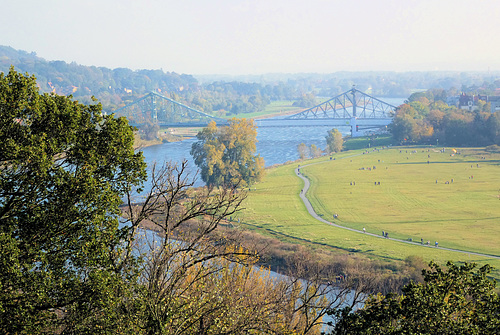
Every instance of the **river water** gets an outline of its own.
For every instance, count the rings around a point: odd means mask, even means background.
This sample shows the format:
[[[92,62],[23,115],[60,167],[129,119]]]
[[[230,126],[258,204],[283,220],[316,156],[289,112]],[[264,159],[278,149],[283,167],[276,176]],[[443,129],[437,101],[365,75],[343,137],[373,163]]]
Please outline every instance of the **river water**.
[[[303,143],[309,146],[313,144],[323,150],[326,148],[326,140],[327,132],[332,129],[332,126],[308,126],[304,127],[261,127],[257,129],[257,154],[264,158],[266,167],[291,161],[297,160],[299,156],[297,148],[299,144]],[[196,172],[196,167],[190,154],[191,146],[197,140],[194,138],[178,142],[168,143],[142,148],[146,163],[150,166],[154,162],[160,164],[165,161],[180,162],[184,159],[187,159],[192,172]],[[403,103],[404,98],[384,98],[383,100],[390,104],[397,106]],[[346,126],[342,127],[336,127],[342,134],[347,135],[350,131],[350,127]]]
[[[281,164],[287,161],[299,159],[297,147],[301,143],[308,145],[314,144],[321,149],[325,149],[326,145],[326,138],[327,132],[333,127],[327,126],[317,126],[315,127],[280,127],[258,128],[257,143],[257,153],[264,158],[266,167],[276,164]],[[191,167],[195,165],[190,154],[191,146],[197,140],[194,138],[178,142],[166,143],[158,145],[146,147],[142,149],[146,161],[149,165],[154,162],[160,163],[164,161],[172,161],[179,162],[186,158],[189,162]],[[346,127],[338,127],[343,134],[348,134],[350,128]]]
[[[275,164],[280,164],[290,161],[297,160],[299,156],[297,148],[299,144],[303,143],[309,146],[313,144],[323,150],[326,146],[326,140],[327,132],[333,128],[329,126],[290,127],[262,127],[257,129],[257,153],[264,157],[266,168]],[[160,164],[165,161],[180,162],[185,159],[189,162],[190,171],[193,175],[196,171],[196,167],[190,154],[191,146],[197,140],[194,138],[178,142],[166,143],[154,146],[146,147],[142,149],[146,162],[150,167],[153,162]],[[384,99],[384,101],[396,106],[400,105],[404,99],[400,98]],[[344,135],[348,135],[351,127],[345,126],[343,127],[335,127]],[[272,272],[272,276],[278,278],[283,276],[277,273]],[[326,316],[324,321],[333,321],[331,317]],[[203,185],[202,181],[199,179],[195,186]],[[149,232],[145,234],[153,234],[155,233]],[[327,330],[326,326],[322,329]]]

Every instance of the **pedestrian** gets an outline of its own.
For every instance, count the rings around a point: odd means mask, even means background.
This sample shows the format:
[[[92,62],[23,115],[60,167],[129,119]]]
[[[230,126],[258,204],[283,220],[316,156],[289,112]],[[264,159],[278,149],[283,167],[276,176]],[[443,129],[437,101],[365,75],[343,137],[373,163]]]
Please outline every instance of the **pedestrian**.
[[[385,231],[382,231],[382,236],[385,237]]]
[[[435,247],[438,247],[438,241],[435,242]]]
[[[366,233],[366,230],[364,226],[363,228],[363,232]]]
[[[424,244],[423,239],[422,237],[421,239],[421,244],[423,245]]]

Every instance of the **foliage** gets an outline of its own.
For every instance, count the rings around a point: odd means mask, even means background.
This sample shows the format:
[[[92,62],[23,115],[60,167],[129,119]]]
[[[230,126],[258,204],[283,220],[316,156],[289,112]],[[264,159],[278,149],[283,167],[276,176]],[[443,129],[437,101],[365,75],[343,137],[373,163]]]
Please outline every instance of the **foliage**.
[[[443,96],[435,90],[416,93],[409,97],[409,102],[398,107],[393,121],[389,127],[396,141],[403,143],[418,143],[425,144],[438,142],[442,145],[457,146],[483,146],[500,143],[500,125],[498,113],[490,113],[484,104],[480,110],[472,112],[448,105],[442,101]]]
[[[318,104],[318,103],[314,94],[313,93],[309,93],[307,94],[303,94],[300,99],[299,99],[293,103],[293,106],[308,108],[312,107]]]
[[[314,144],[312,144],[308,147],[306,144],[302,143],[300,144],[299,144],[297,148],[300,160],[301,159],[312,158],[316,158],[321,156],[323,152],[321,149]]]
[[[353,83],[359,89],[374,96],[399,97],[408,97],[416,87],[437,87],[425,92],[413,93],[409,99],[409,103],[424,98],[430,101],[446,101],[447,96],[457,94],[457,89],[475,94],[492,95],[500,85],[500,80],[494,76],[477,73],[414,72],[405,73],[377,72],[340,72],[329,74],[274,74],[247,76],[202,75],[195,77],[191,75],[159,70],[132,70],[125,68],[110,69],[96,66],[87,66],[61,61],[48,61],[37,56],[35,52],[29,53],[0,45],[0,71],[7,71],[12,64],[21,71],[35,74],[38,79],[38,84],[43,92],[51,92],[59,94],[72,94],[81,101],[91,103],[91,96],[96,96],[103,104],[105,112],[110,112],[136,100],[151,91],[155,91],[200,110],[220,116],[233,116],[261,111],[271,102],[281,100],[295,100],[295,106],[310,107],[316,105],[316,97],[333,97],[352,88]]]
[[[311,144],[310,149],[310,153],[312,157],[312,158],[316,158],[321,156],[322,152],[322,150],[314,144]]]
[[[237,183],[229,183],[226,187],[193,189],[194,181],[186,174],[187,162],[151,170],[151,187],[138,205],[132,202],[133,192],[146,177],[142,155],[132,151],[133,133],[125,120],[101,115],[100,105],[81,105],[65,97],[38,93],[35,78],[21,75],[12,70],[7,76],[0,75],[1,148],[0,211],[0,327],[2,333],[116,334],[190,334],[194,333],[241,334],[249,333],[318,334],[325,311],[343,299],[350,289],[324,288],[316,277],[305,282],[294,276],[289,282],[270,277],[269,270],[253,268],[257,255],[238,246],[238,229],[223,235],[216,230],[220,223],[239,211],[246,194],[239,191]],[[141,228],[146,225],[158,233],[150,240]],[[124,198],[126,204],[119,209]]]
[[[129,291],[127,283],[135,274],[122,254],[128,229],[118,227],[119,209],[122,196],[134,185],[139,185],[145,178],[145,165],[141,154],[133,151],[133,132],[126,120],[101,115],[101,104],[83,105],[67,97],[39,93],[35,77],[20,74],[11,69],[7,75],[0,74],[0,314],[0,328],[3,333],[53,333],[60,323],[64,332],[80,332],[101,333],[111,324],[116,324],[121,317],[116,312]],[[128,325],[127,320],[120,320],[125,329]]]
[[[153,166],[151,174],[152,186],[141,204],[128,203],[124,212],[126,221],[132,230],[137,230],[143,225],[157,234],[137,238],[137,251],[144,259],[141,269],[140,285],[135,294],[137,298],[135,308],[128,311],[138,316],[137,323],[145,334],[236,334],[260,333],[281,334],[318,334],[321,328],[322,318],[330,308],[338,308],[352,292],[350,286],[324,285],[325,280],[331,279],[331,274],[315,264],[315,260],[301,256],[294,262],[292,275],[286,278],[271,276],[269,270],[253,266],[258,258],[256,253],[238,246],[240,230],[218,230],[219,225],[242,210],[241,204],[248,194],[238,191],[237,185],[215,189],[206,187],[193,190],[195,179],[191,179],[187,171],[187,162],[177,165],[166,164],[158,170]]]
[[[481,334],[497,334],[500,330],[500,299],[495,290],[496,282],[486,278],[492,267],[486,265],[475,271],[476,264],[466,263],[460,267],[448,261],[448,269],[444,272],[437,264],[430,262],[430,270],[423,269],[424,283],[409,283],[403,290],[403,295],[390,294],[386,296],[379,295],[371,297],[366,303],[365,307],[355,312],[350,308],[334,312],[339,318],[332,334]]]
[[[339,130],[335,128],[327,132],[329,133],[326,135],[327,148],[330,153],[336,153],[342,151],[343,145],[343,139],[342,135]]]
[[[147,123],[142,124],[140,128],[139,129],[139,133],[141,137],[145,140],[150,141],[158,139],[158,133],[160,129],[159,125],[155,123],[149,122],[145,122]]]
[[[255,155],[256,147],[256,127],[252,120],[240,119],[231,119],[229,126],[217,127],[215,122],[211,122],[208,126],[198,133],[197,138],[199,140],[192,145],[191,154],[193,156],[195,163],[201,170],[201,178],[207,185],[212,186],[216,185],[237,184],[241,181],[247,185],[260,180],[264,173],[264,160],[259,155]]]
[[[302,143],[300,143],[297,148],[299,154],[299,158],[302,160],[310,157],[310,149],[306,144]]]

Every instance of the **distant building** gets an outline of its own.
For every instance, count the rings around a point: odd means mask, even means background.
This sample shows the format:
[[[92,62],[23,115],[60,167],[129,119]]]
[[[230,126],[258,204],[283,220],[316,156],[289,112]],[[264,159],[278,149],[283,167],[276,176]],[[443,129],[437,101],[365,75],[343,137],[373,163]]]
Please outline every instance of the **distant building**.
[[[468,95],[462,92],[459,98],[458,108],[463,109],[471,111],[477,110],[479,108],[477,105],[478,99],[479,101],[478,96],[472,95]]]
[[[451,97],[447,98],[447,105],[454,105],[461,109],[472,111],[479,110],[478,101],[483,101],[487,103],[490,103],[491,107],[491,113],[495,113],[495,112],[500,110],[500,96],[475,95],[469,95],[462,93],[457,97]]]

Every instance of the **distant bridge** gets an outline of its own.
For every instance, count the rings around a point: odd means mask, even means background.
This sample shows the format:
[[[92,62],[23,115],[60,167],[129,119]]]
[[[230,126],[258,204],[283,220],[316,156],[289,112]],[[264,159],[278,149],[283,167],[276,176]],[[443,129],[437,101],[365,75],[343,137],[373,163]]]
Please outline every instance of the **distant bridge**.
[[[210,121],[214,121],[218,124],[227,124],[227,120],[213,116],[190,107],[153,91],[133,102],[113,111],[117,116],[126,116],[130,124],[136,126],[147,123],[152,123],[167,127],[206,127]]]
[[[313,107],[287,117],[263,119],[254,120],[258,127],[290,127],[313,126],[330,126],[334,127],[345,126],[350,126],[352,137],[361,136],[364,130],[384,127],[391,123],[397,107],[360,91],[354,88]],[[138,125],[146,123],[152,123],[167,127],[205,127],[210,121],[214,121],[219,125],[228,125],[228,120],[215,117],[209,114],[202,112],[155,92],[150,93],[135,101],[114,111],[117,116],[126,116],[132,125]]]
[[[352,137],[360,136],[363,134],[362,130],[385,127],[391,123],[396,111],[396,107],[383,101],[358,90],[354,88],[313,107],[292,115],[280,119],[276,118],[255,120],[258,127],[289,126],[289,127],[300,126],[350,126]]]

